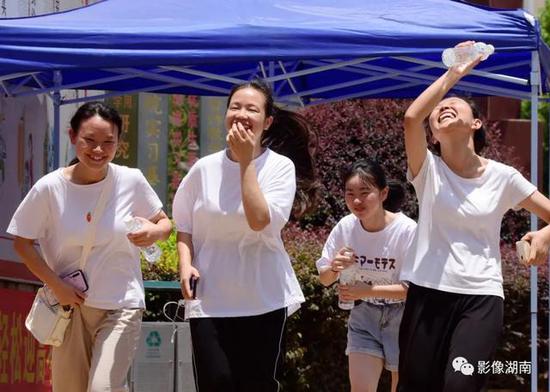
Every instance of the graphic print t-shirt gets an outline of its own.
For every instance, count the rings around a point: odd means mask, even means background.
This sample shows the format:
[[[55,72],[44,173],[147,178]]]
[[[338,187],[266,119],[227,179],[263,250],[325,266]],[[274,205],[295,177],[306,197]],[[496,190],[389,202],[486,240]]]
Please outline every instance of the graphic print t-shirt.
[[[318,271],[330,265],[331,261],[342,247],[347,246],[353,249],[359,268],[361,280],[371,285],[387,285],[400,283],[399,275],[403,263],[412,244],[416,227],[416,222],[399,212],[394,220],[382,230],[377,232],[368,232],[362,226],[359,219],[353,214],[347,215],[338,222],[331,232],[324,246],[321,258],[316,263]],[[365,301],[382,304],[402,301],[377,298],[369,298]]]

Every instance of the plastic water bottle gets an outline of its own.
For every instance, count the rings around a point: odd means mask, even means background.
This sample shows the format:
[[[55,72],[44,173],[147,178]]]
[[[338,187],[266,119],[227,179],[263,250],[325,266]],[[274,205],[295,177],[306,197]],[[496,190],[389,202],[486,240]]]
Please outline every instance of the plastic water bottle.
[[[349,285],[355,284],[357,280],[358,265],[355,263],[340,272],[340,276],[339,281],[340,284]],[[354,305],[354,300],[342,300],[340,297],[338,304],[339,308],[345,310],[349,310],[353,309]],[[344,254],[345,256],[352,257],[354,252],[345,251]]]
[[[481,61],[486,60],[490,55],[494,53],[494,45],[486,44],[482,42],[476,42],[475,44],[467,46],[456,47],[445,49],[442,54],[442,60],[445,66],[449,68],[456,64],[460,64],[468,62],[476,58],[480,54],[482,54]]]
[[[162,253],[162,251],[158,245],[155,243],[147,247],[140,247],[141,252],[146,260],[147,261],[152,264],[158,261]],[[134,217],[128,216],[124,221],[128,233],[133,233],[141,229],[142,225],[140,221]]]

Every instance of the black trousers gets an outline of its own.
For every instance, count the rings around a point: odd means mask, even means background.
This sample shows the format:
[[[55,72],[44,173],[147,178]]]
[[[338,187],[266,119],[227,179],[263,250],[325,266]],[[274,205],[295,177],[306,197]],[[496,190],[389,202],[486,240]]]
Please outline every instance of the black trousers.
[[[242,317],[208,318],[194,318],[190,320],[190,326],[193,350],[193,360],[197,392],[277,392],[280,388],[279,381],[285,353],[284,346],[286,323],[286,309],[279,309],[262,315]]]
[[[399,343],[400,348],[398,392],[476,392],[482,390],[489,375],[478,372],[478,361],[491,361],[501,337],[503,318],[503,301],[500,297],[489,295],[469,295],[450,293],[418,286],[411,284],[408,291],[406,303],[400,328]]]

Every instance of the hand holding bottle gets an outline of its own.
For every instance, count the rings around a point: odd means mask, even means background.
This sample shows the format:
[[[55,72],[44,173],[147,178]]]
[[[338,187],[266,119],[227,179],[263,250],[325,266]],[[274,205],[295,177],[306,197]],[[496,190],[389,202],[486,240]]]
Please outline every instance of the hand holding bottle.
[[[355,256],[353,250],[349,247],[343,247],[333,261],[333,264],[337,264],[341,270],[339,280],[340,285],[354,285],[357,279],[358,265],[355,261]],[[354,301],[343,299],[339,294],[339,302],[338,304],[341,309],[347,310],[351,310],[354,306]]]
[[[355,264],[355,259],[353,250],[349,247],[345,246],[346,247],[341,248],[338,252],[334,258],[331,263],[331,271],[339,273],[350,266]]]
[[[485,60],[494,53],[494,45],[486,44],[482,42],[467,41],[462,43],[461,43],[452,48],[445,49],[442,54],[442,62],[449,68],[456,65],[469,63],[476,60],[483,61]]]
[[[128,239],[135,245],[141,248],[142,253],[145,259],[150,263],[155,263],[160,258],[162,251],[155,242],[156,239],[154,235],[155,225],[146,219],[139,217],[128,216],[124,221],[126,227]]]
[[[493,45],[487,44],[480,42],[467,41],[466,43],[460,44],[452,48],[445,49],[442,54],[442,62],[449,68],[458,64],[463,64],[474,60],[479,56],[481,61],[485,60],[494,53],[494,49]]]

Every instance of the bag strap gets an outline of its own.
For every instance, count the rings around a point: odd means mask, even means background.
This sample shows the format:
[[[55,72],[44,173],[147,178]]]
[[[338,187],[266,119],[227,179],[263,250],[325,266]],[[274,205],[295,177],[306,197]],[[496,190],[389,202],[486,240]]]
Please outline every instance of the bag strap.
[[[100,220],[104,210],[107,200],[107,195],[110,194],[114,184],[114,176],[112,172],[113,170],[110,164],[109,164],[107,173],[104,185],[91,217],[89,228],[86,239],[84,245],[82,254],[80,260],[79,267],[83,271],[93,242],[95,238],[96,224]]]

